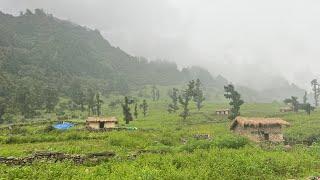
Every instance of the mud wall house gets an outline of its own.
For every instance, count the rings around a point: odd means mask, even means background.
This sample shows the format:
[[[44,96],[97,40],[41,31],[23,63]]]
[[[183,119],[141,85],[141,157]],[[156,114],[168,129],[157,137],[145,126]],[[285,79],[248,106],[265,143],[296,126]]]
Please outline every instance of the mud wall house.
[[[281,109],[280,107],[280,112],[289,112],[293,111],[292,107],[282,107]]]
[[[114,117],[110,117],[106,118],[102,117],[88,117],[88,119],[86,121],[86,127],[92,129],[98,129],[111,128],[115,128],[118,123],[118,120]]]
[[[229,115],[230,111],[229,109],[219,109],[221,110],[216,110],[216,114],[219,115]]]
[[[283,134],[283,129],[285,126],[289,126],[289,123],[279,118],[251,118],[237,117],[232,123],[230,128],[233,132],[247,137],[253,141],[258,142],[267,141],[276,142],[280,142],[284,141]]]

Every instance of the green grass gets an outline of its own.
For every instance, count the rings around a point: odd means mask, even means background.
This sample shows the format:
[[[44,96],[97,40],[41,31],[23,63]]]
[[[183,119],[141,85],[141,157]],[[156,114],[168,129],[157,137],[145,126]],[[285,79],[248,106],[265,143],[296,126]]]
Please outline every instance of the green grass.
[[[294,145],[291,150],[286,150],[283,145],[277,145],[271,148],[264,148],[242,137],[236,136],[229,131],[230,122],[225,117],[214,115],[215,109],[227,107],[227,104],[219,104],[207,103],[199,113],[195,107],[191,108],[192,115],[185,122],[177,114],[167,114],[166,109],[167,102],[164,100],[157,103],[150,102],[150,111],[147,117],[140,116],[137,120],[132,121],[129,125],[125,125],[119,107],[113,111],[104,106],[104,113],[117,116],[121,126],[137,127],[138,130],[127,131],[91,132],[84,130],[83,119],[71,119],[79,124],[68,131],[57,131],[45,132],[44,130],[49,124],[31,124],[26,126],[16,127],[11,130],[5,129],[0,129],[0,156],[11,156],[20,157],[27,156],[37,151],[54,151],[75,154],[85,154],[93,152],[115,151],[116,157],[96,165],[76,165],[71,162],[60,162],[56,163],[38,162],[24,167],[0,165],[0,178],[9,179],[106,179],[277,179],[304,178],[314,175],[320,175],[320,146],[315,142],[312,146],[300,145]],[[320,112],[314,112],[310,117],[303,112],[295,113],[279,113],[278,110],[281,104],[245,104],[241,111],[243,116],[280,117],[290,122],[291,126],[285,130],[285,136],[295,143],[319,136],[320,118]],[[196,134],[209,134],[213,140],[197,140],[192,137]],[[140,150],[151,150],[151,152],[133,156]]]

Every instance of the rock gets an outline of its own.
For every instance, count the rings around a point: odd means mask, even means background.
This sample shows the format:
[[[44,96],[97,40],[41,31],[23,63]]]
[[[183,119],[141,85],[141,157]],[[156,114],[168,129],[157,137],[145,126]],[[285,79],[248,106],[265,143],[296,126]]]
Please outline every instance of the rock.
[[[193,137],[198,140],[204,139],[211,140],[211,136],[208,134],[195,134]]]

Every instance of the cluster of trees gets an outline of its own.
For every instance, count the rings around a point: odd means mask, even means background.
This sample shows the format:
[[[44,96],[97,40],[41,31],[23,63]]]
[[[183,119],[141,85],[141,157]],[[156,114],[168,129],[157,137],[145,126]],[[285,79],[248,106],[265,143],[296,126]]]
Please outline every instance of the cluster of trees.
[[[30,118],[36,115],[40,110],[48,112],[53,112],[55,107],[59,100],[59,92],[54,84],[46,84],[38,82],[33,81],[28,78],[23,78],[20,80],[18,80],[13,83],[7,80],[7,77],[1,73],[1,78],[0,89],[0,122],[6,120],[11,121],[10,117],[14,114],[20,114],[26,118]]]
[[[201,85],[201,81],[198,79],[196,80],[192,80],[188,82],[187,87],[186,89],[179,91],[179,90],[175,88],[174,87],[170,93],[169,91],[169,97],[170,97],[172,101],[168,106],[168,113],[172,113],[176,112],[179,108],[178,102],[182,107],[182,111],[179,115],[184,119],[185,119],[190,115],[189,110],[189,104],[192,99],[196,104],[198,110],[200,110],[203,106],[203,102],[205,99]]]
[[[25,118],[32,118],[44,111],[44,112],[49,113],[56,112],[60,114],[67,109],[72,111],[77,110],[85,111],[88,108],[88,115],[96,115],[100,116],[102,114],[101,109],[102,103],[101,94],[90,88],[86,89],[80,85],[80,81],[76,80],[71,83],[70,87],[66,91],[66,95],[62,95],[59,85],[51,83],[46,83],[42,81],[36,81],[27,77],[10,81],[8,79],[4,74],[0,73],[1,80],[0,87],[0,122],[5,120],[10,121],[13,115],[21,115]],[[71,100],[67,102],[59,101],[61,97]],[[60,109],[56,109],[57,105],[59,105]]]
[[[293,96],[290,97],[292,98],[286,98],[284,101],[285,104],[290,104],[292,106],[292,110],[295,112],[297,112],[301,109],[305,111],[306,113],[310,115],[311,111],[312,111],[316,108],[312,106],[311,105],[311,104],[307,102],[308,98],[307,97],[307,93],[306,91],[303,97],[303,103],[301,103],[299,102],[297,97]]]
[[[125,95],[124,101],[121,105],[125,123],[128,124],[133,120],[133,116],[131,112],[131,107],[129,106],[134,104],[134,113],[133,113],[135,118],[137,119],[138,117],[138,104],[137,100],[130,99],[126,96]],[[145,99],[144,99],[141,105],[139,106],[142,111],[143,115],[146,116],[147,114],[148,109],[148,105]]]

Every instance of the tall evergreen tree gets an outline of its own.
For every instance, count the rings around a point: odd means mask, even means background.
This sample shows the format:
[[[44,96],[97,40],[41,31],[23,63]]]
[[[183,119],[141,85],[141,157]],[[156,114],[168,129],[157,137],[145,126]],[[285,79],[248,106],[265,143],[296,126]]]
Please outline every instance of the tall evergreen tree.
[[[318,106],[319,98],[320,91],[319,89],[320,87],[318,83],[317,79],[313,79],[311,82],[311,84],[314,95],[315,106],[317,107]]]
[[[136,102],[135,104],[134,111],[134,115],[137,120],[138,117],[138,106]]]
[[[3,121],[2,116],[4,115],[7,107],[7,102],[5,98],[1,97],[0,98],[0,125]]]
[[[304,106],[305,113],[306,112],[309,116],[311,114],[312,106],[311,107],[310,103],[306,103]]]
[[[142,104],[140,104],[140,107],[143,111],[144,117],[147,115],[148,107],[147,101],[144,99]]]
[[[55,106],[57,105],[59,100],[58,96],[59,96],[57,89],[56,90],[53,86],[49,86],[49,84],[43,91],[44,104],[46,111],[50,113],[50,112],[54,111]]]
[[[103,101],[102,99],[101,101],[100,94],[101,93],[96,93],[96,97],[95,95],[96,99],[96,105],[97,115],[100,116],[101,114],[101,108]]]
[[[8,79],[3,73],[1,70],[1,65],[0,68],[0,102],[0,123],[2,122],[3,118],[2,118],[6,111],[9,106],[12,105],[11,99],[11,95],[12,91],[9,91],[12,89],[11,84]]]
[[[180,114],[181,117],[185,120],[190,114],[189,115],[189,110],[188,105],[189,107],[189,101],[192,100],[193,95],[194,97],[194,93],[195,81],[193,80],[191,81],[189,81],[187,89],[183,90],[181,95],[179,97],[179,103],[183,106],[183,110]]]
[[[86,100],[88,105],[88,113],[89,117],[92,113],[92,115],[96,115],[95,106],[96,106],[95,101],[95,94],[93,90],[92,89],[88,89]]]
[[[84,105],[86,100],[85,98],[85,94],[82,87],[81,88],[81,84],[79,80],[76,80],[72,82],[71,86],[69,92],[70,90],[70,95],[72,100],[76,105],[80,106],[81,111],[83,112],[85,109],[84,110]]]
[[[157,88],[154,84],[152,87],[152,91],[151,92],[153,101],[156,101],[157,97]]]
[[[156,100],[158,101],[160,98],[160,93],[159,89],[156,89]]]
[[[240,115],[240,109],[241,105],[245,102],[241,99],[241,95],[237,92],[232,84],[228,84],[230,85],[224,86],[225,93],[224,95],[226,98],[231,100],[229,104],[231,107],[231,111],[228,118],[231,120],[235,119],[236,117]]]
[[[305,93],[303,97],[303,104],[307,104],[307,100],[308,100],[307,96],[307,92],[305,90]]]
[[[36,114],[36,110],[37,110],[41,109],[43,105],[43,101],[41,95],[41,93],[37,93],[42,91],[41,87],[43,87],[39,84],[34,83],[26,81],[31,84],[26,85],[28,84],[22,82],[18,82],[22,84],[17,85],[15,91],[15,98],[14,102],[18,109],[24,117],[28,118],[32,118]]]
[[[123,105],[122,103],[122,105],[123,113],[125,122],[127,123],[125,124],[129,124],[129,122],[133,120],[132,114],[131,114],[130,110],[130,106],[129,106],[131,102],[130,101],[126,95],[125,98]]]
[[[197,107],[198,111],[204,106],[202,104],[205,99],[203,93],[202,89],[201,88],[201,83],[200,79],[197,79],[195,83],[194,96],[193,100],[196,102]]]
[[[170,93],[169,91],[169,97],[170,97],[172,101],[173,102],[169,104],[168,107],[168,112],[170,113],[175,112],[180,108],[178,107],[179,93],[178,95],[179,90],[175,88],[174,87]]]

